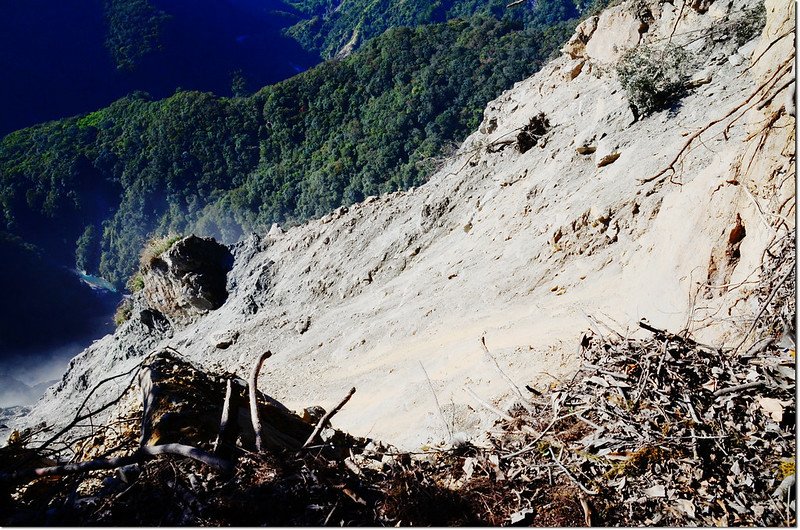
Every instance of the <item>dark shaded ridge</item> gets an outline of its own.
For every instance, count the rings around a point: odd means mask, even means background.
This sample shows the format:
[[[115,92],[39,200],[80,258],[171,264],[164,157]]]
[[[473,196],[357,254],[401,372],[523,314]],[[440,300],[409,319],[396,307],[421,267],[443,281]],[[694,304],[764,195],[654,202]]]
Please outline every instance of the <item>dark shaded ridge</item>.
[[[75,274],[55,264],[36,249],[24,244],[17,238],[0,231],[0,289],[4,303],[0,304],[0,352],[8,352],[3,357],[13,354],[23,357],[39,358],[41,362],[49,361],[53,350],[72,342],[81,342],[97,338],[113,329],[110,316],[119,300],[119,294],[95,291],[81,282]]]
[[[55,0],[32,0],[24,2],[3,1],[0,25],[0,63],[9,81],[0,85],[0,99],[14,105],[6,105],[0,116],[0,136],[31,124],[93,110],[137,90],[145,91],[157,98],[167,97],[178,88],[210,91],[225,95],[250,90],[285,79],[318,63],[318,53],[304,51],[295,41],[282,35],[282,29],[298,22],[300,14],[279,0],[265,2],[210,0],[174,1],[136,0],[93,0],[80,2]]]

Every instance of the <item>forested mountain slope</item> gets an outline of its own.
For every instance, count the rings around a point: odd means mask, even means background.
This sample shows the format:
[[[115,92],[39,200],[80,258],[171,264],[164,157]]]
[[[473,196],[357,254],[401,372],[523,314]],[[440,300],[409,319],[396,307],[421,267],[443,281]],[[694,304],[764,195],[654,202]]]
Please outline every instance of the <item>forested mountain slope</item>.
[[[349,40],[348,53],[391,27],[423,25],[481,13],[543,29],[579,15],[588,9],[573,0],[552,0],[528,1],[510,10],[496,0],[466,0],[439,2],[366,2],[351,0],[337,4],[307,0],[32,0],[23,2],[4,0],[0,4],[0,64],[9,80],[0,87],[0,101],[7,102],[0,116],[0,135],[35,123],[94,110],[139,89],[159,99],[171,95],[176,89],[210,91],[222,96],[249,94],[265,85],[283,80],[320,62],[320,57],[330,57]]]
[[[0,8],[0,63],[5,75],[0,91],[3,110],[0,114],[0,135],[40,122],[94,110],[136,90],[146,91],[156,98],[168,97],[178,88],[211,91],[221,95],[254,91],[265,85],[282,80],[319,62],[318,53],[305,51],[292,39],[281,34],[283,30],[303,19],[303,15],[280,0],[25,0],[1,0]]]
[[[0,200],[7,229],[69,263],[77,246],[77,263],[121,286],[132,273],[144,242],[153,233],[193,231],[233,242],[245,231],[277,221],[297,221],[320,215],[340,205],[356,202],[367,196],[420,184],[436,165],[436,157],[479,123],[483,105],[517,80],[532,74],[566,37],[569,25],[521,31],[515,24],[482,17],[416,28],[394,29],[366,44],[363,49],[342,61],[329,62],[245,98],[222,98],[200,92],[181,92],[158,102],[136,93],[89,115],[51,122],[12,133],[0,141]]]
[[[507,0],[390,0],[376,2],[368,0],[286,0],[306,17],[285,32],[294,38],[305,48],[326,57],[347,54],[369,39],[392,27],[411,26],[441,22],[458,17],[467,17],[478,14],[515,22],[528,28],[542,29],[579,16],[588,11],[595,11],[608,2],[589,0],[525,0],[510,7]]]

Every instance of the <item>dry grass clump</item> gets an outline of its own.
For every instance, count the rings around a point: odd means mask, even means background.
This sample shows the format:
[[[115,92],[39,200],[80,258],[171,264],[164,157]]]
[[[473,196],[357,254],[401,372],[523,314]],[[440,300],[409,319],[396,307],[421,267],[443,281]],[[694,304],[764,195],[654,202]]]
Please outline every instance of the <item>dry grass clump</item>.
[[[178,234],[172,233],[166,236],[151,238],[145,246],[140,255],[140,269],[147,270],[153,266],[155,262],[161,255],[172,247],[172,245],[184,237]]]

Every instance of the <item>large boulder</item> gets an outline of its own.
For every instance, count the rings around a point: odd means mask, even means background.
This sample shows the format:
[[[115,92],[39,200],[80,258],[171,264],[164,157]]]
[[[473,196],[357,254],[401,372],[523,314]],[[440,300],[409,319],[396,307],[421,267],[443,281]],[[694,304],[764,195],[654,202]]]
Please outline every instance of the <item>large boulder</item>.
[[[164,315],[174,323],[189,323],[199,316],[220,307],[227,300],[226,276],[233,263],[233,257],[227,247],[210,238],[202,238],[192,235],[179,240],[158,256],[153,256],[142,268],[143,283],[142,296],[146,305]]]

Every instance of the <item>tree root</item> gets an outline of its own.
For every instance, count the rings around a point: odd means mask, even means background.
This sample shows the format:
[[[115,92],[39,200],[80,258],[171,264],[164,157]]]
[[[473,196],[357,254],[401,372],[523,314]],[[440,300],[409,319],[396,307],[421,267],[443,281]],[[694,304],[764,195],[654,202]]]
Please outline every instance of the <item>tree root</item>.
[[[710,122],[690,136],[666,168],[663,169],[653,176],[642,179],[638,179],[638,184],[644,184],[655,181],[661,181],[668,172],[676,173],[675,167],[691,146],[702,135],[714,126],[721,123],[735,115],[740,109],[746,108],[743,113],[730,121],[726,127],[726,130],[730,128],[732,124],[739,120],[744,113],[757,103],[751,101],[758,96],[764,91],[768,92],[774,87],[775,83],[787,73],[789,73],[794,57],[793,57],[781,64],[769,79],[763,83],[743,101],[732,109],[725,115]]]

